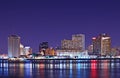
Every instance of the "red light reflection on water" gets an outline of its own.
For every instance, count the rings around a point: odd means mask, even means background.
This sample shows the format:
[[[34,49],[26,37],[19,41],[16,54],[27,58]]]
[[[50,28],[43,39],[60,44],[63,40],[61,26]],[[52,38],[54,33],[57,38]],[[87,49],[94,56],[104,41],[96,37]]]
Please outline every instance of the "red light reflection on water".
[[[91,60],[91,69],[90,73],[91,71],[90,78],[98,78],[98,74],[97,65],[97,60]]]
[[[106,60],[101,60],[100,62],[97,60],[91,60],[91,69],[90,67],[91,71],[90,74],[91,72],[90,77],[91,78],[109,78],[109,67],[108,69],[109,62]]]

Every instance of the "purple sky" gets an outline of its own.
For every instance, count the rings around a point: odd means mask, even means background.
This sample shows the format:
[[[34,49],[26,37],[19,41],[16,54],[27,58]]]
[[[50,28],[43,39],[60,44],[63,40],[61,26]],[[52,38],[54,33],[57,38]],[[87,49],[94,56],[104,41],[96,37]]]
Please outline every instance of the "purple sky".
[[[16,34],[20,36],[21,38],[21,43],[27,46],[27,45],[32,47],[34,52],[39,50],[38,49],[39,43],[44,41],[48,41],[50,45],[54,47],[60,45],[61,40],[66,39],[71,39],[71,35],[73,34],[77,34],[82,33],[86,35],[86,46],[87,46],[92,43],[91,42],[91,37],[96,36],[101,33],[108,33],[112,38],[112,45],[115,46],[119,46],[120,44],[120,2],[118,2],[114,0],[106,0],[108,1],[102,0],[93,0],[95,1],[89,0],[78,0],[80,1],[70,0],[47,0],[49,1],[43,0],[0,0],[0,52],[4,53],[3,52],[7,53],[7,39],[10,34]]]

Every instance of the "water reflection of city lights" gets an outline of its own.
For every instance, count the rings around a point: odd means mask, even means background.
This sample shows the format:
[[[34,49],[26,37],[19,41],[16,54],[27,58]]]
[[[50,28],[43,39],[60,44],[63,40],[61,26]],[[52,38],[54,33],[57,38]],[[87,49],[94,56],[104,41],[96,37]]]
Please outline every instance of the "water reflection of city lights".
[[[6,63],[0,64],[0,76],[4,75],[8,76],[10,75],[14,75],[12,74],[16,75],[16,73],[19,73],[20,76],[26,78],[24,77],[30,78],[30,76],[33,77],[34,75],[38,75],[39,76],[40,74],[40,77],[44,78],[46,77],[46,73],[49,73],[49,76],[47,77],[55,77],[54,74],[57,73],[59,77],[59,78],[64,76],[65,77],[71,77],[71,78],[75,77],[88,78],[87,76],[89,76],[91,78],[111,78],[109,77],[114,78],[112,77],[117,76],[117,78],[119,78],[120,74],[119,75],[120,69],[120,63],[119,63],[117,59],[117,61],[103,60],[92,60],[88,62],[88,63],[84,61],[85,62],[79,63],[68,63],[68,62],[56,64],[45,64],[39,63],[41,64],[33,63],[8,63],[10,64]],[[73,74],[76,74],[74,77]],[[65,75],[70,75],[68,76]]]

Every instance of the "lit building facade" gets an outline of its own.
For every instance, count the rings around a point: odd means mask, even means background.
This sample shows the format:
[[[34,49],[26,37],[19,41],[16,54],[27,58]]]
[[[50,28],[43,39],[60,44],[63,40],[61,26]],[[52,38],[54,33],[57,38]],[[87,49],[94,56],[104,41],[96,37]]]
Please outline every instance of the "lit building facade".
[[[88,52],[86,50],[82,52],[77,51],[79,52],[68,50],[69,51],[63,50],[57,50],[57,56],[67,56],[71,58],[89,58]]]
[[[20,55],[25,55],[24,50],[24,45],[20,44]]]
[[[88,51],[89,53],[93,53],[93,45],[89,45],[88,47]]]
[[[28,46],[27,45],[24,49],[24,55],[27,55],[32,54],[32,48],[31,48]]]
[[[55,50],[53,49],[55,48],[47,48],[45,52],[45,56],[55,56],[56,54]]]
[[[84,51],[85,49],[85,36],[82,34],[75,34],[77,35],[72,35],[72,40],[65,40],[65,39],[61,41],[61,46],[62,50],[75,50]]]
[[[47,49],[49,47],[48,42],[44,42],[40,43],[39,47],[39,51],[43,49]]]
[[[16,35],[12,35],[8,37],[8,57],[19,57],[20,53],[20,37]]]
[[[49,47],[48,42],[42,42],[41,44],[40,42],[39,48],[39,52],[43,54],[41,55],[46,55],[46,51]]]
[[[110,55],[111,51],[111,37],[106,34],[100,34],[99,36],[95,37],[92,38],[93,46],[93,50],[94,54],[98,55],[102,55],[102,56],[106,55]]]
[[[65,39],[61,41],[61,48],[56,50],[57,55],[60,56],[65,56],[74,57],[78,57],[80,54],[81,53],[85,51],[85,35],[83,34],[74,34],[76,35],[72,35],[72,39],[71,40],[67,40]]]

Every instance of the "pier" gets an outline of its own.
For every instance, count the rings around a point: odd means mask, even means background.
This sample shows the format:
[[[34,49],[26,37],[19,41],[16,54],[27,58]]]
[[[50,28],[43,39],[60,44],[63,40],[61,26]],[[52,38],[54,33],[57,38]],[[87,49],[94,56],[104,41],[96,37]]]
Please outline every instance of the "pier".
[[[16,60],[2,59],[0,59],[0,65],[4,63],[38,63],[51,64],[60,64],[64,63],[62,64],[73,63],[77,63],[75,64],[80,63],[91,63],[89,62],[94,61],[101,62],[105,60],[110,62],[119,63],[120,63],[120,58],[86,58],[88,59],[84,58],[79,58],[77,59],[25,59],[24,61]]]

